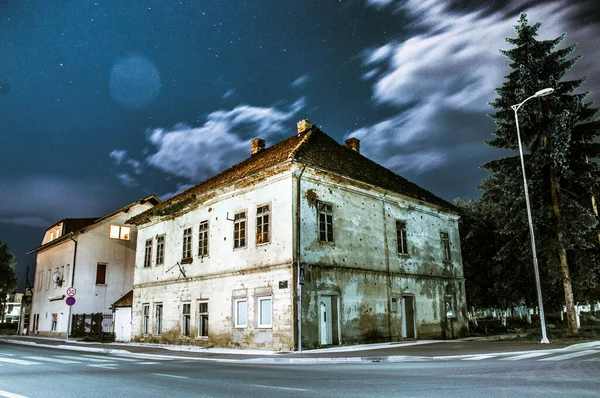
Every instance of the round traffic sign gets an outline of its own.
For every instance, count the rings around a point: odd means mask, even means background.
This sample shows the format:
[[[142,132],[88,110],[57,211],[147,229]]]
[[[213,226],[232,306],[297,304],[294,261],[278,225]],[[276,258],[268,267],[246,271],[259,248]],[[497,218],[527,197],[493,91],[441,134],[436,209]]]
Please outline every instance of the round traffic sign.
[[[66,303],[68,306],[72,306],[74,305],[76,301],[75,297],[71,296],[70,296],[66,298]]]
[[[76,289],[73,287],[69,287],[68,289],[67,287],[66,294],[69,296],[74,296],[76,293]]]

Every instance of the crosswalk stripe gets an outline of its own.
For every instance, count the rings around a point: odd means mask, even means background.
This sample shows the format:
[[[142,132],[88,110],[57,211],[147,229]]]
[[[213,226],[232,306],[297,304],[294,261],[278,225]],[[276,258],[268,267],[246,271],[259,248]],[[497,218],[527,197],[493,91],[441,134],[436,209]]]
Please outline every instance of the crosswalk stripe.
[[[567,359],[570,359],[583,356],[590,355],[595,353],[600,352],[600,350],[583,350],[585,351],[576,352],[557,356],[548,358],[543,358],[538,361],[559,361]]]
[[[107,360],[114,360],[121,361],[134,362],[138,360],[134,359],[126,358],[111,356],[109,357],[97,355],[81,355],[84,357],[89,358],[93,358]]]
[[[159,364],[159,362],[139,362],[136,364],[143,365],[150,365]]]
[[[63,358],[73,360],[78,360],[94,362],[114,362],[111,360],[105,359],[87,358],[89,357],[79,356],[74,356],[63,355],[59,356],[56,357],[60,358]]]
[[[15,356],[15,354],[1,353],[0,354],[0,355],[5,356]]]
[[[110,369],[114,369],[118,367],[119,365],[115,363],[111,363],[107,364],[90,364],[87,366],[94,367]]]
[[[14,364],[25,365],[33,365],[40,364],[39,362],[35,362],[23,360],[19,359],[7,358],[0,357],[0,362],[10,363]]]
[[[494,358],[497,356],[495,355],[479,355],[471,357],[462,359],[462,360],[467,361],[474,361],[481,360],[485,359]]]
[[[13,398],[29,398],[27,397],[19,394],[8,392],[9,391],[0,390],[0,397]]]
[[[552,354],[549,352],[532,352],[530,353],[524,354],[516,356],[501,358],[500,360],[514,361],[518,360],[531,358],[543,356]]]
[[[49,357],[29,356],[23,358],[28,359],[40,361],[51,362],[64,364],[68,364],[81,363],[80,361],[69,360],[56,358]]]

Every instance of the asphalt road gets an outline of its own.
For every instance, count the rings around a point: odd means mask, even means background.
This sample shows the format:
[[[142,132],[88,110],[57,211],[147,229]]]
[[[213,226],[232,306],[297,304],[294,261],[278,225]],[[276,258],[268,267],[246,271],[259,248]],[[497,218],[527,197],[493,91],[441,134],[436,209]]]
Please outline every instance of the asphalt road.
[[[0,343],[0,397],[20,398],[53,397],[69,398],[74,397],[262,397],[479,397],[598,397],[600,389],[600,349],[581,348],[577,350],[495,355],[480,354],[454,358],[407,359],[401,362],[387,363],[379,362],[308,364],[271,364],[240,360],[216,361],[211,359],[134,353],[125,355],[104,354],[15,345]]]

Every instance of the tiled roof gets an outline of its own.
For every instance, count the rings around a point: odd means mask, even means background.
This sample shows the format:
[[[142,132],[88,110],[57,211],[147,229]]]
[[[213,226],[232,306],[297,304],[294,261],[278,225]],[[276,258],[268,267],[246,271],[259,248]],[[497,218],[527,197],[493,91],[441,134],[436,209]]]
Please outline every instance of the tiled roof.
[[[213,189],[241,180],[260,171],[291,160],[324,170],[368,184],[377,186],[423,202],[431,204],[451,212],[457,212],[453,205],[369,159],[355,151],[339,144],[333,139],[316,127],[310,129],[286,139],[258,153],[222,172],[138,215],[128,220],[127,223],[140,225],[150,221],[153,216],[171,213],[169,209],[184,207],[198,196]]]

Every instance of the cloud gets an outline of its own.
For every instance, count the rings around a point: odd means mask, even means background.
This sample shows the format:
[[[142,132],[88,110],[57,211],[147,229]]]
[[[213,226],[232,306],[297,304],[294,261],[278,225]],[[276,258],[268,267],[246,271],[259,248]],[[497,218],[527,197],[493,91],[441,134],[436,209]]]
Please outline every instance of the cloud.
[[[504,38],[515,36],[514,26],[521,11],[527,12],[530,23],[543,22],[537,40],[553,39],[568,30],[569,34],[562,46],[574,44],[578,37],[595,37],[600,33],[598,25],[577,26],[576,20],[581,17],[581,6],[565,1],[540,2],[524,8],[521,1],[487,2],[482,7],[474,3],[466,7],[463,2],[442,2],[434,0],[368,0],[368,5],[387,13],[391,8],[403,21],[408,17],[407,34],[363,51],[361,55],[365,69],[362,78],[372,84],[372,97],[375,105],[396,108],[396,114],[347,134],[345,138],[354,136],[364,141],[361,150],[368,156],[394,170],[415,178],[424,185],[432,173],[453,168],[456,175],[463,176],[466,169],[480,175],[478,168],[485,157],[499,157],[498,153],[483,143],[491,137],[495,125],[485,116],[493,111],[489,104],[496,96],[495,89],[501,86],[509,70],[508,60],[498,50],[511,48]],[[594,57],[585,58],[571,72],[572,77],[581,77],[588,73],[577,72],[577,67],[586,66],[587,71],[594,70]],[[600,88],[600,82],[586,82],[586,89]]]
[[[305,105],[305,100],[301,98],[284,109],[273,107],[260,107],[248,105],[240,105],[230,110],[220,110],[210,113],[202,126],[194,127],[181,124],[170,130],[160,128],[149,131],[147,137],[156,150],[146,158],[146,163],[171,175],[185,178],[192,182],[199,182],[221,171],[249,155],[251,138],[259,137],[266,139],[277,137],[289,130],[289,120],[297,114]]]
[[[109,156],[117,165],[121,164],[126,157],[127,153],[127,151],[123,150],[114,150],[110,152]]]
[[[225,99],[229,99],[233,97],[236,93],[236,90],[234,89],[230,89],[224,94],[223,94],[222,98]]]
[[[74,217],[100,217],[106,212],[107,199],[111,194],[107,188],[97,183],[93,183],[70,180],[53,177],[41,176],[29,179],[0,182],[0,209],[0,222],[35,227],[47,227],[60,219]]]
[[[135,187],[139,185],[137,181],[130,174],[126,173],[119,173],[118,172],[117,177],[122,184],[128,187]]]
[[[309,79],[310,79],[308,74],[303,74],[294,80],[291,84],[291,86],[295,87],[299,87],[303,86],[308,83]]]

